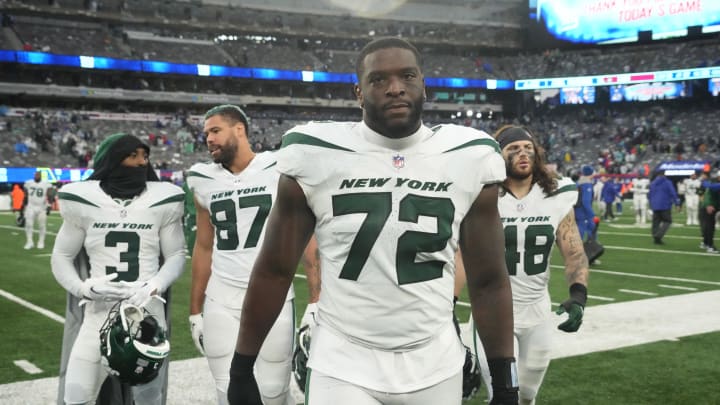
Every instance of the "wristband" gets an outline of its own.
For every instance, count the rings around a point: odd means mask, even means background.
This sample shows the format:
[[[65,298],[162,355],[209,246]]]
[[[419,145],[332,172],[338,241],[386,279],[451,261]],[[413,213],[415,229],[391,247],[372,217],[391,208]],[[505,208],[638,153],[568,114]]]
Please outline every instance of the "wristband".
[[[580,305],[584,308],[586,304],[587,298],[587,288],[583,285],[579,283],[574,283],[569,287],[569,291],[571,299]]]
[[[518,385],[517,368],[515,358],[509,358],[488,359],[488,364],[491,377],[492,385],[493,390],[518,390]]]
[[[231,378],[231,380],[237,378],[241,379],[253,374],[254,370],[254,365],[257,359],[257,355],[245,355],[235,352],[232,360],[229,373]]]

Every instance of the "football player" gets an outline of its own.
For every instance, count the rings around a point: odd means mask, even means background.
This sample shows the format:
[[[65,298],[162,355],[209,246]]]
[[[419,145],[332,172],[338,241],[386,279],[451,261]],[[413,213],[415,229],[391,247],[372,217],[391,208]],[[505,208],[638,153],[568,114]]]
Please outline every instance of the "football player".
[[[683,182],[685,186],[685,194],[686,214],[687,216],[686,221],[686,225],[699,225],[698,209],[699,207],[699,195],[701,183],[696,173],[692,173],[690,177],[686,178]]]
[[[23,208],[23,214],[25,221],[26,244],[24,246],[25,250],[31,249],[35,246],[33,242],[33,234],[35,222],[37,219],[39,234],[37,244],[37,249],[44,249],[47,222],[48,190],[54,187],[49,182],[42,180],[42,172],[36,171],[33,179],[27,180],[24,184],[25,196]]]
[[[51,259],[53,275],[72,297],[68,302],[84,301],[81,325],[76,336],[66,330],[64,349],[71,348],[65,373],[60,389],[65,403],[72,404],[94,403],[103,383],[109,372],[101,363],[99,330],[117,301],[125,299],[131,304],[144,309],[159,320],[161,328],[166,328],[165,309],[162,302],[151,298],[165,292],[182,273],[185,261],[185,252],[182,226],[183,202],[184,194],[180,188],[169,183],[159,181],[148,160],[149,147],[132,135],[114,134],[101,143],[95,155],[94,171],[89,180],[66,185],[59,193],[60,207],[63,223],[57,235]],[[135,404],[163,404],[163,379],[158,378],[151,383],[133,387]],[[83,252],[88,256],[89,277],[82,279],[74,262]]]
[[[501,190],[498,204],[505,235],[505,256],[512,286],[514,321],[514,331],[517,353],[520,404],[533,404],[549,364],[552,345],[551,339],[554,322],[549,311],[551,304],[548,288],[550,273],[549,261],[553,244],[557,244],[564,259],[566,280],[569,286],[569,298],[562,303],[556,313],[561,314],[567,312],[569,317],[557,327],[566,332],[576,332],[582,323],[587,294],[589,267],[578,228],[575,221],[573,207],[577,200],[577,187],[570,178],[555,177],[545,165],[544,154],[533,135],[524,128],[516,126],[505,126],[497,131],[495,136],[501,148],[506,163],[507,177]],[[484,353],[476,338],[476,350],[481,366],[485,368]],[[483,369],[483,375],[487,377],[488,371]]]
[[[633,205],[635,212],[635,224],[646,224],[648,216],[648,194],[650,182],[641,170],[633,181]]]
[[[282,309],[287,289],[291,285],[299,258],[314,230],[320,256],[322,286],[308,364],[310,371],[305,393],[307,402],[315,405],[426,404],[460,405],[462,396],[462,379],[466,353],[452,323],[455,253],[462,245],[473,312],[485,343],[493,378],[494,404],[516,404],[517,394],[513,353],[511,291],[502,253],[502,227],[497,211],[498,183],[505,179],[505,166],[495,141],[486,134],[468,127],[445,125],[432,128],[423,125],[421,119],[425,93],[420,54],[414,46],[400,38],[379,38],[364,46],[357,61],[356,95],[364,113],[362,122],[313,122],[293,128],[284,135],[277,166],[280,173],[278,197],[269,217],[265,241],[254,266],[244,303],[236,349],[232,362],[228,398],[231,404],[261,404],[253,372],[259,351]]]
[[[248,140],[248,118],[239,107],[232,105],[220,105],[209,110],[204,116],[204,130],[213,163],[199,163],[192,166],[187,175],[187,182],[195,197],[197,234],[192,259],[192,275],[190,319],[192,337],[199,351],[205,354],[216,384],[218,404],[226,404],[229,372],[251,268],[262,245],[266,220],[276,197],[279,174],[276,170],[276,157],[274,152],[253,153]],[[281,313],[260,351],[256,369],[264,405],[282,405],[295,404],[289,390],[292,362],[294,335],[294,291],[291,286],[285,290]]]

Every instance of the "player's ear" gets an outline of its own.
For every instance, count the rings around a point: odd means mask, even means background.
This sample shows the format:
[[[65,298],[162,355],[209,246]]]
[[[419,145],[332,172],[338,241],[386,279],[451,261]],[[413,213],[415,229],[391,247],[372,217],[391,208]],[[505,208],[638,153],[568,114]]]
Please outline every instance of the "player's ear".
[[[359,84],[355,84],[353,87],[353,91],[361,108],[364,108],[364,99],[361,88],[360,88]]]

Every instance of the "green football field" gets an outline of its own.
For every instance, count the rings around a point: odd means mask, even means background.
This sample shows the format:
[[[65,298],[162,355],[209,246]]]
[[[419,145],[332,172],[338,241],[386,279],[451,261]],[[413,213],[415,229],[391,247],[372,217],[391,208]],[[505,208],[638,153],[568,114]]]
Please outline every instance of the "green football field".
[[[538,404],[720,404],[720,391],[717,387],[717,379],[720,374],[720,326],[708,333],[562,358],[552,361],[538,398]],[[45,250],[22,250],[25,242],[24,230],[15,226],[12,213],[0,213],[0,315],[4,339],[0,339],[0,385],[19,381],[57,376],[63,327],[65,292],[55,281],[50,270],[50,252],[61,220],[56,212],[50,216]],[[588,307],[626,302],[627,311],[632,311],[633,303],[675,295],[691,294],[720,289],[720,255],[708,254],[698,248],[700,238],[698,226],[685,226],[684,212],[673,213],[675,223],[665,238],[666,245],[653,245],[649,227],[635,227],[630,204],[626,203],[624,215],[614,222],[601,224],[599,239],[607,249],[600,263],[591,267]],[[190,337],[187,319],[190,278],[189,260],[187,270],[173,287],[172,316],[173,320],[172,360],[199,357]],[[551,294],[553,303],[559,303],[568,296],[559,254],[551,259]],[[300,270],[295,284],[298,319],[302,314],[307,298],[306,284]],[[468,320],[467,296],[464,292],[457,309],[461,321]],[[41,370],[31,374],[14,363],[23,359]],[[468,404],[485,404],[482,394]],[[717,325],[720,314],[714,313],[709,316]],[[700,313],[711,309],[699,307],[692,309]],[[662,314],[658,314],[656,322],[663,322]]]

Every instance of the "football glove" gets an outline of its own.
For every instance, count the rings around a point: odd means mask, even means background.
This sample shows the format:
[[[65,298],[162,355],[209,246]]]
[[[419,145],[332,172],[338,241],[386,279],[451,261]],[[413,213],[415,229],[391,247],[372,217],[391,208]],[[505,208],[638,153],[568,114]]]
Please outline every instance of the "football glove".
[[[127,298],[128,296],[128,290],[118,283],[111,281],[117,278],[118,274],[116,272],[99,277],[91,277],[84,280],[81,286],[81,291],[82,296],[85,300],[96,301],[115,301]]]
[[[312,328],[317,325],[317,314],[318,310],[317,307],[317,303],[309,303],[307,306],[305,311],[301,319],[300,325],[300,329],[302,329],[306,326]]]
[[[191,334],[194,344],[201,354],[205,355],[203,341],[203,318],[201,313],[189,315],[189,321],[191,329]]]
[[[481,373],[477,357],[472,352],[469,347],[465,346],[466,352],[465,362],[463,368],[463,394],[462,396],[463,400],[468,400],[474,397],[481,386]]]
[[[582,323],[584,312],[584,308],[587,298],[587,289],[583,284],[575,283],[569,287],[570,298],[560,304],[559,308],[557,309],[556,314],[560,315],[566,312],[568,313],[568,319],[564,322],[558,325],[558,329],[568,332],[576,332],[580,327]]]
[[[492,399],[489,405],[517,405],[519,400],[519,390],[516,363],[514,358],[501,358],[499,359],[489,359],[488,364],[492,382]]]
[[[145,307],[153,297],[164,302],[164,299],[157,294],[157,288],[154,282],[150,281],[144,282],[128,282],[122,281],[119,283],[126,287],[129,289],[130,293],[127,298],[128,303],[141,308]]]
[[[230,378],[227,395],[228,405],[263,405],[260,395],[258,386],[255,378],[253,369],[257,356],[243,355],[235,352],[231,364],[229,373]]]
[[[308,325],[301,327],[297,336],[297,342],[292,361],[292,366],[293,376],[296,381],[298,386],[304,394],[307,382],[307,372],[308,374],[307,363],[309,358],[309,354],[311,342],[311,334],[312,328]]]

